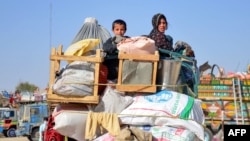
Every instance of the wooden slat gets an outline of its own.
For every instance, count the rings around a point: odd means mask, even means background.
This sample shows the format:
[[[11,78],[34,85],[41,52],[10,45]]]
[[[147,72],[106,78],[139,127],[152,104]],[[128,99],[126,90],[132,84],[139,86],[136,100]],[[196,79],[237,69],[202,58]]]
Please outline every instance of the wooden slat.
[[[126,54],[122,52],[120,53],[119,53],[118,57],[119,59],[130,60],[146,61],[152,61],[150,62],[159,61],[159,56],[156,54],[158,54],[157,51],[155,55],[143,54]]]
[[[50,93],[49,95],[48,93],[47,101],[50,102],[65,103],[83,103],[94,104],[98,104],[99,100],[99,96],[88,96],[80,97],[74,96],[76,97],[72,96],[67,96],[59,95],[54,93]]]
[[[152,85],[155,86],[156,86],[156,80],[158,69],[159,54],[158,52],[155,52],[155,56],[157,59],[158,60],[154,60],[153,67],[152,80]],[[155,91],[157,90],[156,88]]]
[[[50,60],[50,72],[49,83],[48,96],[48,98],[51,93],[52,95],[52,87],[55,81],[55,76],[56,72],[54,66],[55,68],[55,61]],[[53,48],[51,50],[51,55],[55,55],[56,54],[56,50],[57,49]]]
[[[157,89],[155,85],[138,85],[140,84],[136,85],[135,84],[133,85],[129,85],[124,84],[120,85],[117,85],[116,88],[118,91],[129,92],[156,92]]]
[[[80,56],[71,56],[57,55],[51,55],[50,58],[52,60],[62,60],[73,61],[77,61],[75,60],[80,61],[85,61],[92,62],[96,62],[98,63],[103,62],[103,58],[99,57],[94,57]]]
[[[123,64],[122,66],[123,62],[123,59],[119,59],[119,64],[118,73],[117,86],[123,85],[122,84],[122,76]]]
[[[99,101],[98,96],[98,90],[99,84],[98,86],[99,82],[99,78],[100,66],[100,62],[96,62],[98,63],[95,63],[95,67],[94,82],[94,86],[93,97],[91,98],[95,98],[93,99],[97,101],[95,102],[99,102],[98,99]],[[97,50],[96,53],[96,58],[100,57],[101,55],[101,54],[100,50]],[[91,101],[91,99],[88,100]]]

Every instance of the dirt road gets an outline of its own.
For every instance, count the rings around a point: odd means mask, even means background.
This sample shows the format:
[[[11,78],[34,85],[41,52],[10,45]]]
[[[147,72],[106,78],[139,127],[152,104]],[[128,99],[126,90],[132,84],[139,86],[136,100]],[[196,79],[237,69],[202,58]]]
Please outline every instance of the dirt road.
[[[7,137],[9,138],[0,137],[0,141],[29,141],[27,137]]]

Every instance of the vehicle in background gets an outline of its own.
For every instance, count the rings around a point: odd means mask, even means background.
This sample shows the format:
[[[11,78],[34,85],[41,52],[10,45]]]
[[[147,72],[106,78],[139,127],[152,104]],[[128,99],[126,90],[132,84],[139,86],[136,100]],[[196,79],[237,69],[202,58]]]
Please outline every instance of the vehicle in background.
[[[4,111],[7,110],[11,109],[9,108],[0,108],[0,133],[3,133],[3,126],[4,120],[3,122],[4,117],[3,114],[4,116]]]
[[[219,66],[215,64],[211,69],[211,73],[208,75],[201,76],[200,81],[198,88],[199,93],[198,98],[202,100],[202,107],[205,117],[205,122],[206,128],[205,133],[206,137],[210,137],[206,140],[211,140],[214,136],[219,135],[220,140],[223,136],[222,131],[224,131],[224,125],[249,125],[250,123],[250,80],[245,73],[243,79],[237,75],[228,77],[229,76],[223,76]],[[213,72],[216,67],[220,75],[215,77],[214,72]]]
[[[17,127],[18,119],[18,113],[17,109],[5,108],[1,108],[0,111],[0,118],[1,122],[0,123],[0,129],[2,134],[3,132],[4,136],[9,137],[14,137],[16,136],[15,131]]]
[[[43,118],[49,116],[48,106],[47,103],[41,102],[38,103],[28,104],[20,106],[20,119],[18,123],[18,126],[16,131],[16,135],[19,136],[25,136],[29,137],[32,141],[38,141],[39,137],[39,128],[40,126],[43,122]]]

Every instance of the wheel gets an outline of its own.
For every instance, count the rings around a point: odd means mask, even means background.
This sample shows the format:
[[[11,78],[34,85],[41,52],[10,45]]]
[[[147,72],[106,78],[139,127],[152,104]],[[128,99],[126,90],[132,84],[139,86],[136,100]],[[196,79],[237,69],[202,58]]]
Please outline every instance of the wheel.
[[[7,135],[7,137],[16,137],[16,133],[15,132],[16,129],[12,127],[8,129],[6,133]]]
[[[211,130],[207,128],[204,128],[204,141],[212,141],[213,137],[213,134]]]
[[[38,141],[39,139],[39,135],[40,137],[39,132],[39,128],[34,128],[32,131],[31,136],[31,140],[34,141]]]

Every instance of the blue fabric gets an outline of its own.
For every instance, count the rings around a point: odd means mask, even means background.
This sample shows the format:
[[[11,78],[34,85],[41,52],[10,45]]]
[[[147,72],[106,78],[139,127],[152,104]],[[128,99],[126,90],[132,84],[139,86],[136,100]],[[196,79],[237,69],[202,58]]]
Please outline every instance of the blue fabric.
[[[3,131],[3,127],[1,125],[0,127],[0,131],[2,134]]]

